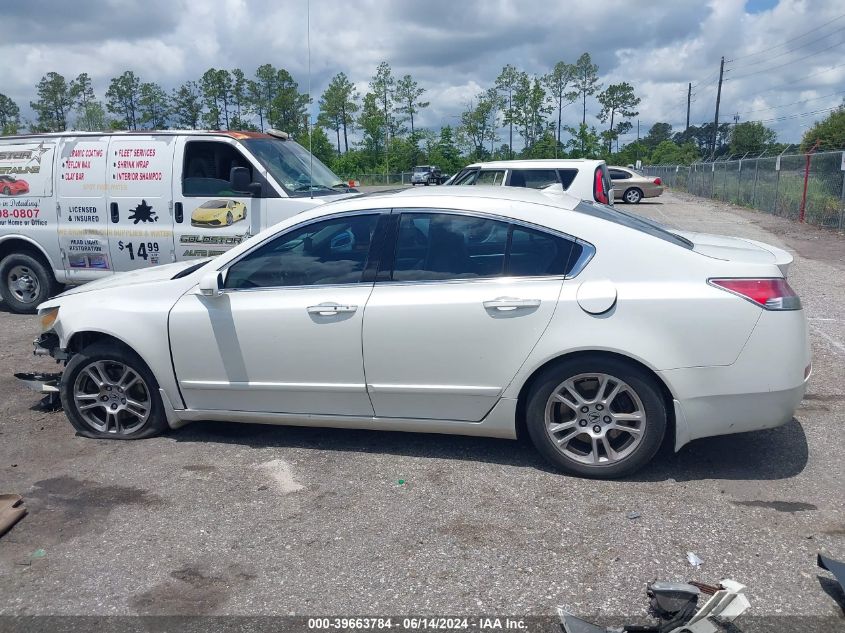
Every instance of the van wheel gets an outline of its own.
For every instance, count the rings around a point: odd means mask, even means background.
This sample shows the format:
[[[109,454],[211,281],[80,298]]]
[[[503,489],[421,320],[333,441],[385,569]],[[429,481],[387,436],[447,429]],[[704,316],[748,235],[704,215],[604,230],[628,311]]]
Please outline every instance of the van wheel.
[[[536,380],[528,397],[526,412],[527,430],[538,451],[555,466],[569,473],[592,478],[607,479],[629,475],[650,461],[661,446],[667,427],[667,416],[665,404],[653,379],[637,367],[623,361],[593,356],[585,356],[562,362],[547,369]]]
[[[35,313],[38,305],[58,292],[59,286],[55,280],[52,273],[40,260],[25,254],[12,254],[3,259],[0,263],[0,293],[4,302],[11,311],[22,314],[28,314]]]
[[[68,363],[61,380],[60,393],[63,408],[70,422],[80,435],[92,438],[125,439],[140,439],[159,434],[168,428],[155,377],[140,357],[129,349],[112,344],[95,343],[74,355]]]

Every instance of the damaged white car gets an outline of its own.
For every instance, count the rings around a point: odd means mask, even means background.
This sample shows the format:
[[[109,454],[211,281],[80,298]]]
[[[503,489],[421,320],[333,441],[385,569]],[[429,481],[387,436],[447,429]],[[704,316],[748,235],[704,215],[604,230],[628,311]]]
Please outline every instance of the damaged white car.
[[[68,362],[58,386],[65,411],[78,432],[88,437],[143,438],[192,421],[207,420],[445,433],[512,438],[525,431],[542,454],[561,470],[590,477],[616,477],[631,473],[651,460],[665,440],[677,449],[696,438],[776,427],[789,421],[802,398],[811,369],[805,313],[785,277],[792,256],[782,250],[750,240],[676,232],[603,205],[521,188],[454,187],[357,197],[327,204],[282,222],[219,257],[203,263],[181,263],[122,274],[79,287],[40,305],[42,332],[36,350]]]

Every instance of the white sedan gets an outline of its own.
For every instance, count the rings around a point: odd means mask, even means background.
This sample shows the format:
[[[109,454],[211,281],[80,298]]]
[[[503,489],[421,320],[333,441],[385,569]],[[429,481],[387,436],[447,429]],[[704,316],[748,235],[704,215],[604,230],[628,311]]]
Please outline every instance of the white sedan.
[[[806,320],[800,301],[784,278],[792,256],[779,249],[751,240],[671,231],[641,218],[564,195],[509,188],[449,188],[348,198],[290,218],[215,259],[129,272],[73,289],[40,306],[39,351],[68,362],[59,386],[65,412],[80,435],[98,438],[144,438],[190,422],[207,420],[445,433],[512,438],[525,431],[541,453],[564,472],[606,479],[631,473],[651,460],[665,440],[677,449],[696,438],[776,427],[789,421],[802,398],[811,369]]]

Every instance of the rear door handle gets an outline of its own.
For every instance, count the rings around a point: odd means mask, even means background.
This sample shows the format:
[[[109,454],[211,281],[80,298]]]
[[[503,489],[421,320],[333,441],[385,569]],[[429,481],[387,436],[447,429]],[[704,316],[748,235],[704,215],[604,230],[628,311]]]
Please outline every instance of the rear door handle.
[[[309,314],[321,316],[333,316],[339,314],[347,314],[356,312],[358,306],[354,305],[322,304],[321,305],[309,306],[306,309]]]
[[[533,308],[540,306],[541,302],[539,299],[522,299],[507,297],[500,297],[493,300],[484,301],[483,305],[486,310],[513,311],[518,309]]]
[[[176,223],[182,223],[184,218],[183,213],[183,202],[177,202],[174,204],[175,214],[175,219]]]
[[[112,223],[119,223],[119,212],[118,203],[112,202],[110,205],[110,214]]]

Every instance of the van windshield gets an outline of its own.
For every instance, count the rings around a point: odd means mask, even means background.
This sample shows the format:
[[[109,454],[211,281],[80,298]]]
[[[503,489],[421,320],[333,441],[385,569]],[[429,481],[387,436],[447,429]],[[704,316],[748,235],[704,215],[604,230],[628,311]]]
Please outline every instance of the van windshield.
[[[254,138],[241,141],[270,173],[285,189],[290,196],[297,197],[316,195],[327,195],[345,192],[349,189],[346,184],[316,157],[312,157],[305,148],[293,141],[273,138]],[[309,174],[313,166],[313,173]]]

